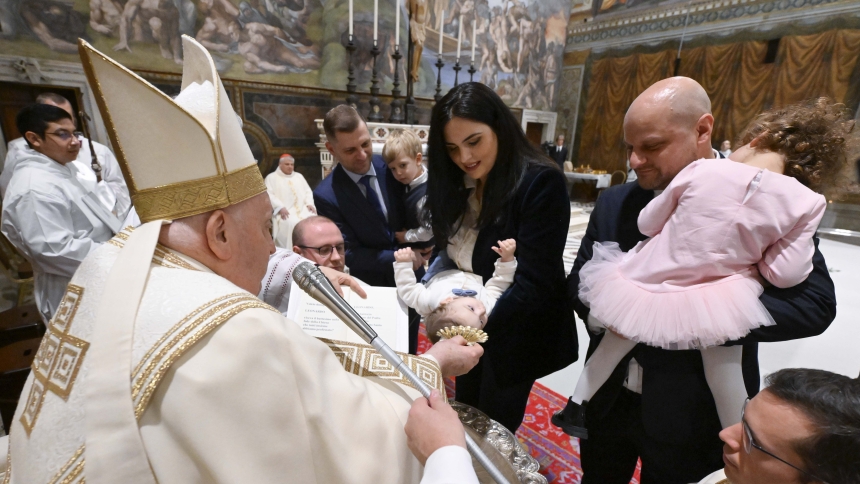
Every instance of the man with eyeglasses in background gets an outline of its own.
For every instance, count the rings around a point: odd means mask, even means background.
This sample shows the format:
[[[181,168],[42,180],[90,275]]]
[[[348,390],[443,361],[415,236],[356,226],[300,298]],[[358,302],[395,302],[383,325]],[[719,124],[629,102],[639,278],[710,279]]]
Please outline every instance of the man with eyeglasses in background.
[[[76,176],[81,183],[91,191],[95,191],[103,205],[121,220],[125,220],[124,225],[139,225],[139,221],[133,209],[127,185],[115,156],[107,146],[88,139],[77,133],[77,137],[80,142],[80,149],[76,159],[72,161],[77,170]],[[4,197],[18,163],[24,157],[32,152],[23,136],[10,141],[0,177],[0,197]],[[45,92],[36,97],[36,104],[44,104],[58,107],[69,113],[74,124],[75,115],[72,105],[64,96],[50,92]],[[90,141],[102,170],[103,182],[98,182],[96,173],[92,170],[92,154],[90,150]]]
[[[765,381],[767,388],[745,404],[741,422],[722,431],[719,436],[724,443],[723,458],[725,468],[705,478],[699,484],[860,484],[860,380],[822,370],[804,369],[783,369],[768,376]]]
[[[345,253],[347,248],[342,234],[336,224],[325,216],[312,216],[297,223],[293,230],[292,237],[293,244],[292,251],[321,266],[331,268],[340,272],[349,273],[348,269],[345,265]]]
[[[81,149],[81,141],[76,134],[76,127],[70,114],[65,110],[49,104],[36,104],[23,108],[16,117],[16,124],[27,144],[17,163],[4,199],[0,229],[13,245],[30,261],[33,266],[36,304],[45,322],[49,321],[57,310],[72,276],[84,258],[92,251],[121,230],[122,220],[105,207],[97,194],[78,179],[78,167],[74,163]]]

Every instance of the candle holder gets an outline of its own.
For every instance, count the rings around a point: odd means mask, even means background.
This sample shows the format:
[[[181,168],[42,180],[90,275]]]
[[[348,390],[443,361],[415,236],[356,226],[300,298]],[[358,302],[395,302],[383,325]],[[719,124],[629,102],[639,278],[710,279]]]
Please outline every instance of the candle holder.
[[[462,68],[460,65],[459,57],[458,57],[455,62],[455,66],[454,64],[453,69],[455,72],[455,78],[454,87],[458,86],[459,82],[458,75],[459,77],[459,72]]]
[[[402,57],[399,51],[399,46],[395,46],[395,50],[392,56],[395,62],[393,80],[392,98],[391,107],[391,113],[389,119],[390,123],[400,124],[404,122],[403,101],[400,97],[399,80],[399,62]],[[406,76],[410,76],[408,72]]]
[[[350,35],[346,48],[348,55],[348,82],[346,87],[348,94],[346,98],[346,103],[357,110],[357,106],[359,98],[356,93],[355,75],[352,61],[353,53],[356,49],[356,46],[353,39],[354,35]]]
[[[438,73],[437,74],[437,81],[434,99],[436,102],[440,101],[442,97],[441,90],[441,71],[445,64],[442,60],[441,55],[439,55],[435,64],[437,68]]]
[[[407,53],[406,74],[406,97],[405,108],[406,124],[415,124],[415,107],[416,109],[414,94],[414,81],[412,77],[411,70],[413,62],[414,50],[413,42],[410,40],[408,43]],[[408,38],[411,39],[411,24],[408,31]]]
[[[474,74],[478,71],[475,68],[474,62],[470,62],[470,67],[467,72],[469,73],[470,77],[470,82],[474,82],[473,78]]]
[[[378,44],[375,40],[371,52],[373,58],[372,69],[372,76],[370,92],[371,96],[369,101],[370,107],[370,112],[367,118],[368,121],[379,122],[384,119],[380,113],[380,102],[378,95],[380,90],[379,85],[379,80],[377,74],[377,60],[378,56],[381,52],[379,48]]]

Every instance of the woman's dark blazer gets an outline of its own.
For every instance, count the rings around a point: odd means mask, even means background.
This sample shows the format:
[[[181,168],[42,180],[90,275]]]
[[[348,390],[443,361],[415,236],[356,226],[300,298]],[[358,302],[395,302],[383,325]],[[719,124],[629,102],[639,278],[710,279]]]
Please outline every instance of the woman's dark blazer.
[[[517,245],[516,254],[518,265],[512,286],[500,297],[489,319],[485,329],[488,335],[483,362],[492,366],[497,379],[504,384],[513,384],[542,377],[567,366],[578,359],[578,343],[573,312],[566,294],[566,275],[564,271],[562,257],[570,222],[570,204],[564,176],[556,167],[534,163],[529,166],[513,198],[508,204],[499,221],[480,230],[472,257],[473,272],[482,276],[485,283],[492,275],[495,261],[500,257],[490,248],[500,240],[515,238]]]

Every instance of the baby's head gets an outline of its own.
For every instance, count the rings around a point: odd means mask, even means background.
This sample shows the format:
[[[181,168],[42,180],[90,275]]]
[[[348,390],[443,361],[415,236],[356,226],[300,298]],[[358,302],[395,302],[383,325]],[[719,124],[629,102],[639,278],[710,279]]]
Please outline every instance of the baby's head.
[[[739,137],[739,145],[746,145],[757,139],[754,147],[755,151],[769,151],[781,154],[785,160],[784,174],[795,178],[807,187],[819,192],[828,187],[846,162],[846,146],[854,125],[845,106],[826,98],[819,98],[806,102],[768,111],[757,116],[747,127]]]
[[[442,301],[438,307],[425,317],[425,325],[429,339],[435,344],[439,341],[438,331],[451,326],[466,326],[481,330],[486,325],[488,316],[484,304],[472,297],[452,297]]]
[[[382,151],[383,159],[397,181],[403,184],[408,184],[423,173],[422,154],[422,145],[418,136],[409,130],[395,129],[390,132]]]

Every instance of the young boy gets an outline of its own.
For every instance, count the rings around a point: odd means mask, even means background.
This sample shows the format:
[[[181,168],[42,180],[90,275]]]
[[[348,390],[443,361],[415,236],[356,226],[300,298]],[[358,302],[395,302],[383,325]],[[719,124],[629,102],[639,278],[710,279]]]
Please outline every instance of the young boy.
[[[517,245],[513,238],[498,242],[498,247],[491,248],[502,257],[496,261],[493,277],[484,285],[480,276],[455,269],[441,272],[432,277],[425,285],[418,283],[412,270],[412,249],[406,248],[396,251],[394,267],[397,292],[406,305],[415,309],[424,319],[428,336],[434,344],[439,340],[438,331],[451,326],[467,326],[477,329],[483,329],[487,322],[488,316],[500,296],[512,284],[517,265],[514,255]]]
[[[397,181],[407,186],[405,202],[407,213],[406,230],[396,231],[395,236],[398,243],[421,249],[433,246],[433,236],[431,228],[420,220],[426,195],[428,173],[422,162],[422,148],[420,139],[410,130],[396,129],[391,131],[382,151],[383,158]]]

